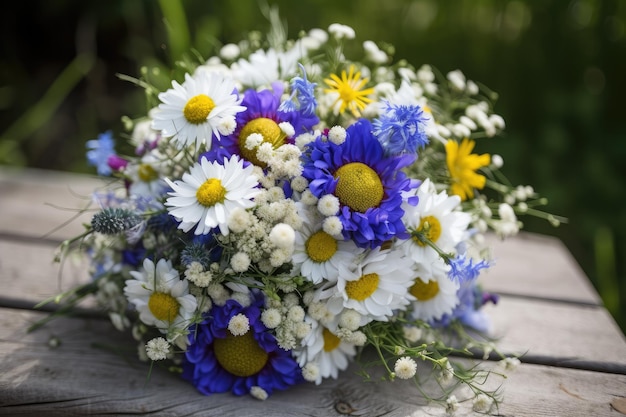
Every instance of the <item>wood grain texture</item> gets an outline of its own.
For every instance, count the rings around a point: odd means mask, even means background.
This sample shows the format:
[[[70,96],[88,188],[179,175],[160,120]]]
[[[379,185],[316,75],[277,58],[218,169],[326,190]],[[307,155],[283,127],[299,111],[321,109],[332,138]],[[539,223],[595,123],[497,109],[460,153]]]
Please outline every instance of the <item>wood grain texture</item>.
[[[491,318],[494,327],[493,336],[498,339],[497,346],[504,352],[521,354],[526,353],[530,356],[541,356],[553,358],[555,362],[569,362],[572,367],[576,361],[582,361],[604,363],[615,363],[626,367],[626,341],[623,334],[609,313],[603,307],[556,303],[545,300],[530,300],[503,296],[497,306],[489,305],[484,307],[484,311]]]
[[[72,415],[129,415],[134,414],[168,416],[191,415],[341,416],[338,411],[353,410],[351,415],[422,416],[446,415],[441,407],[417,395],[411,381],[388,383],[364,382],[353,367],[341,375],[340,379],[326,382],[321,386],[302,384],[284,392],[277,392],[264,403],[247,396],[235,397],[229,394],[220,394],[207,397],[197,393],[191,385],[163,369],[154,369],[148,382],[148,365],[136,359],[134,342],[129,335],[116,332],[107,321],[62,318],[33,333],[25,333],[24,327],[41,317],[40,313],[3,309],[2,314],[2,332],[0,341],[0,414],[61,416]],[[509,373],[506,381],[493,374],[487,384],[493,388],[503,384],[504,401],[499,410],[501,416],[611,416],[611,401],[623,394],[626,387],[626,376],[526,364],[522,364],[516,371]],[[469,400],[464,402],[458,415],[474,415]],[[455,393],[460,400],[471,399],[471,393],[463,389]],[[60,339],[60,345],[53,349],[48,345],[52,338]],[[497,370],[496,364],[488,362],[484,366]],[[108,346],[111,350],[95,347],[94,343]],[[422,365],[420,371],[427,372]]]
[[[78,215],[83,210],[90,205],[92,192],[106,183],[103,179],[81,175],[51,171],[28,169],[13,169],[5,167],[0,167],[0,213],[0,234],[6,234],[39,238],[44,237],[59,241],[76,236],[84,230],[81,223],[90,221],[93,212],[88,212]],[[65,222],[70,222],[61,228]]]
[[[562,301],[578,302],[582,304],[591,304],[602,305],[601,299],[576,261],[561,241],[554,237],[522,232],[515,237],[502,240],[491,234],[486,235],[488,244],[493,247],[493,255],[495,259],[495,265],[483,273],[480,278],[485,288],[497,293],[514,294],[518,296],[525,296]]]

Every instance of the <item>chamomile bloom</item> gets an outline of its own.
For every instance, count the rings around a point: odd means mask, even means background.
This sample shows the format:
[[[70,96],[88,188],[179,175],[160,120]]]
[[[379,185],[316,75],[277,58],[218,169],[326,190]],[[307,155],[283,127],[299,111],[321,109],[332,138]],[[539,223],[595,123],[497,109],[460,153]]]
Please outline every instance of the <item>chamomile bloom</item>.
[[[210,162],[205,158],[191,167],[189,172],[183,175],[182,180],[172,181],[165,179],[173,190],[165,203],[170,214],[180,222],[178,228],[186,232],[195,227],[195,235],[208,234],[214,227],[219,227],[221,235],[229,235],[228,221],[231,213],[238,208],[248,209],[254,206],[253,198],[259,193],[257,177],[253,175],[253,166],[249,165],[244,168],[243,162],[236,154],[228,159],[224,158],[223,165],[216,161]]]
[[[404,310],[409,301],[407,296],[408,288],[412,285],[414,276],[411,270],[413,263],[411,259],[404,256],[401,251],[376,248],[367,252],[353,270],[341,270],[335,287],[326,286],[317,293],[320,299],[327,299],[326,304],[328,310],[338,317],[346,309],[352,309],[361,314],[361,326],[373,320],[386,321],[392,316],[395,310]]]
[[[448,196],[446,191],[437,192],[430,180],[426,179],[420,186],[415,194],[418,198],[417,205],[404,204],[405,214],[403,218],[407,228],[412,234],[412,238],[403,241],[401,245],[404,249],[406,254],[416,262],[426,263],[435,262],[439,257],[436,251],[428,245],[427,241],[431,242],[444,252],[449,253],[455,252],[455,247],[464,239],[471,217],[468,213],[458,210],[461,199],[457,196]]]
[[[409,309],[413,318],[431,322],[434,320],[439,320],[445,315],[451,314],[459,302],[458,292],[459,284],[451,279],[448,275],[449,268],[441,258],[439,258],[427,266],[417,263],[413,270],[414,280],[409,289],[409,293],[412,299]]]
[[[341,371],[346,370],[350,363],[357,353],[355,345],[347,342],[343,340],[318,322],[310,319],[311,323],[311,331],[302,341],[302,348],[292,351],[301,368],[316,367],[316,372],[311,375],[309,380],[313,381],[318,385],[326,378],[331,378],[336,379]]]
[[[162,157],[155,153],[148,153],[142,157],[140,161],[128,164],[125,170],[126,175],[130,178],[130,184],[129,191],[131,195],[146,197],[153,197],[158,198],[163,196],[168,189],[167,185],[163,179],[163,175],[165,166]]]
[[[180,148],[195,144],[197,149],[203,144],[211,147],[212,137],[220,138],[220,126],[224,123],[228,124],[238,112],[246,109],[240,105],[241,99],[236,93],[235,86],[233,79],[219,72],[199,72],[194,76],[185,74],[185,80],[182,85],[175,81],[172,82],[172,88],[159,94],[160,104],[154,113],[152,127],[160,132],[166,137],[171,137],[173,142]]]
[[[321,217],[317,215],[315,211],[308,209],[303,204],[298,204],[298,211],[303,220],[301,229],[297,231],[295,236],[294,253],[291,259],[296,267],[292,273],[300,274],[313,283],[318,284],[325,280],[335,283],[342,268],[347,269],[353,265],[355,257],[364,250],[357,247],[352,241],[340,240],[324,231],[322,226]]]
[[[144,324],[158,328],[162,333],[167,334],[170,342],[170,335],[181,335],[189,325],[197,306],[197,299],[189,292],[187,280],[181,280],[177,271],[169,260],[161,259],[155,264],[152,260],[146,258],[143,263],[143,271],[129,271],[133,278],[126,281],[124,292],[130,303],[134,305],[139,314],[139,318]]]

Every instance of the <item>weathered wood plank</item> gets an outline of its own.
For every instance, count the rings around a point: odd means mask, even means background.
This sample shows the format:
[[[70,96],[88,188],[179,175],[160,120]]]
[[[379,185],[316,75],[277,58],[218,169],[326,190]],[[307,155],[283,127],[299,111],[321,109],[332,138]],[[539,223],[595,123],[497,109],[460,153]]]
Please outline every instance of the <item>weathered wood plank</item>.
[[[444,416],[443,409],[415,394],[414,388],[408,380],[389,383],[364,383],[360,376],[353,374],[354,367],[342,374],[339,380],[326,382],[320,386],[304,384],[285,392],[276,392],[268,401],[260,402],[247,396],[234,398],[229,393],[203,397],[188,383],[161,369],[154,369],[150,380],[146,385],[147,365],[134,359],[134,344],[127,335],[116,332],[107,322],[70,319],[61,319],[34,333],[24,334],[24,328],[42,315],[33,312],[3,309],[0,314],[2,326],[0,344],[0,413],[56,416],[79,415],[208,415],[325,416],[340,415],[335,409],[340,405],[355,410],[354,415],[421,416]],[[626,376],[522,364],[518,370],[509,374],[505,382],[495,375],[488,381],[494,388],[503,382],[505,400],[500,409],[500,415],[547,416],[613,416],[610,406],[611,401],[625,392]],[[128,356],[123,356],[90,346],[93,341],[123,348]],[[471,405],[468,401],[461,405],[460,415],[478,415],[470,411]],[[51,337],[59,337],[62,343],[55,349],[48,347]],[[472,396],[462,390],[456,393],[460,400]]]
[[[503,240],[490,233],[487,237],[487,241],[494,249],[495,265],[481,274],[481,281],[486,289],[494,292],[529,296],[548,299],[563,300],[593,304],[602,304],[601,299],[576,261],[561,241],[554,237],[522,232],[517,236]]]
[[[40,237],[44,236],[61,241],[76,236],[83,231],[82,222],[89,222],[93,213],[84,213],[66,225],[61,227],[65,222],[69,221],[87,207],[91,200],[91,194],[97,187],[101,187],[106,182],[99,178],[61,172],[30,169],[12,169],[4,167],[0,169],[0,213],[0,234],[16,234],[22,236]]]
[[[20,299],[36,303],[70,289],[74,286],[89,281],[88,262],[85,258],[76,253],[67,257],[63,263],[55,263],[54,259],[58,246],[45,242],[29,241],[31,242],[0,239],[0,284],[3,288],[2,297]]]
[[[505,352],[522,354],[527,353],[531,356],[547,356],[563,363],[564,367],[569,362],[572,366],[585,361],[626,365],[626,339],[612,317],[604,307],[554,303],[546,300],[531,300],[512,297],[503,297],[497,306],[487,305],[484,312],[492,319],[494,328],[493,335],[499,339],[496,343],[497,347]]]

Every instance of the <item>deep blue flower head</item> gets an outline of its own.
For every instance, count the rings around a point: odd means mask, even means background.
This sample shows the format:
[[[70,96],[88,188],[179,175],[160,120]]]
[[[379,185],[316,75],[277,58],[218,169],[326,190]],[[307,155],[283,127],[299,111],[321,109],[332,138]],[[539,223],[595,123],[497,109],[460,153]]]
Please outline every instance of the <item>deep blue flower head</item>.
[[[427,119],[421,107],[417,105],[398,105],[385,102],[383,112],[381,116],[373,121],[373,132],[385,149],[386,154],[391,155],[397,155],[405,153],[415,154],[418,148],[423,148],[429,141],[425,131],[425,124]]]
[[[147,227],[152,230],[166,233],[173,230],[177,227],[177,223],[173,217],[168,213],[162,212],[164,213],[158,213],[153,215],[148,218]]]
[[[298,64],[303,74],[302,77],[296,77],[292,78],[290,86],[292,91],[289,99],[282,103],[279,110],[284,111],[293,111],[300,110],[304,116],[311,116],[315,114],[315,110],[317,106],[317,102],[314,93],[315,88],[317,84],[308,81],[304,65]],[[298,105],[293,100],[297,100]]]
[[[114,142],[111,131],[107,131],[99,135],[97,139],[88,140],[86,143],[87,152],[86,153],[88,164],[96,167],[98,175],[107,176],[111,175],[112,170],[108,162],[110,158],[116,156],[114,148],[115,143]]]
[[[449,264],[451,268],[448,274],[451,279],[460,283],[468,281],[472,281],[476,279],[480,273],[481,270],[490,267],[490,263],[484,260],[474,264],[473,259],[464,257],[466,255],[458,255],[457,257],[450,260]]]
[[[140,242],[134,247],[126,249],[121,252],[122,258],[122,263],[136,268],[140,267],[143,263],[147,256],[147,251]]]
[[[219,141],[216,143],[214,140],[214,144],[210,150],[206,152],[200,154],[198,158],[199,163],[204,157],[210,162],[219,161],[223,161],[225,158],[229,160],[233,153],[229,150],[221,146]],[[243,162],[245,167],[250,164],[249,161],[244,160]]]
[[[238,302],[234,300],[229,300],[222,306],[215,306],[205,315],[205,319],[202,323],[191,326],[189,339],[190,345],[186,351],[183,363],[183,378],[191,382],[202,393],[206,395],[230,391],[236,395],[244,395],[249,393],[251,387],[258,386],[264,389],[269,395],[275,390],[283,390],[303,380],[300,368],[290,352],[279,347],[274,337],[263,324],[260,318],[265,304],[264,297],[258,290],[251,293],[252,301],[248,307],[244,307]],[[229,332],[228,327],[231,318],[238,314],[243,314],[248,318],[250,327],[249,331],[260,348],[267,353],[267,361],[260,371],[248,376],[238,376],[231,373],[221,364],[214,350],[214,344],[217,339],[226,339]]]
[[[415,161],[415,155],[386,156],[383,147],[373,135],[371,123],[365,119],[361,119],[346,129],[346,141],[339,145],[320,138],[309,144],[303,155],[303,175],[309,182],[309,188],[313,195],[319,198],[327,194],[333,194],[339,198],[341,205],[339,216],[343,226],[343,236],[347,239],[351,239],[360,247],[374,248],[395,237],[406,240],[409,236],[402,220],[404,211],[401,207],[403,201],[402,192],[415,187],[417,183],[406,176],[401,170]],[[361,163],[373,171],[382,186],[382,197],[379,203],[364,210],[355,209],[344,202],[336,193],[339,179],[336,175],[339,169],[353,163]]]
[[[214,141],[210,154],[212,157],[217,156],[221,157],[236,154],[241,155],[241,151],[239,147],[239,141],[241,132],[248,123],[256,119],[263,118],[270,119],[278,125],[282,122],[288,122],[293,126],[296,136],[309,131],[319,122],[319,118],[314,114],[305,114],[302,110],[284,111],[280,110],[281,100],[284,89],[280,83],[274,83],[271,90],[267,89],[262,91],[248,90],[244,92],[244,96],[241,105],[246,107],[245,111],[237,113],[236,118],[237,127],[232,135],[224,136],[218,141]],[[293,138],[286,138],[285,142],[289,143],[293,142]],[[216,149],[221,146],[223,150]]]

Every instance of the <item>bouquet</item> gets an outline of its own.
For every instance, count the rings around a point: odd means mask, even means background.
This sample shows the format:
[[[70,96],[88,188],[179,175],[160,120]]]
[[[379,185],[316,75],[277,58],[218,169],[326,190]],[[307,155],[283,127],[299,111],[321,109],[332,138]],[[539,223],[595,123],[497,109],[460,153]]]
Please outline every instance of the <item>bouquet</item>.
[[[366,380],[371,366],[381,367],[386,380],[415,379],[419,388],[424,376],[416,372],[418,362],[425,362],[442,389],[440,398],[453,410],[457,401],[451,392],[460,384],[471,388],[475,408],[487,412],[498,402],[498,393],[485,391],[477,381],[486,372],[456,362],[477,350],[493,351],[488,319],[480,307],[497,301],[497,295],[481,291],[477,277],[494,264],[484,237],[490,231],[504,238],[520,231],[519,214],[538,215],[558,225],[559,219],[536,208],[547,203],[529,186],[513,186],[502,173],[502,157],[474,151],[478,141],[500,135],[506,123],[494,110],[495,94],[465,77],[459,69],[442,75],[429,65],[415,66],[403,60],[394,61],[392,46],[368,41],[358,44],[353,28],[340,24],[303,33],[296,39],[288,39],[275,18],[267,35],[254,32],[240,43],[223,45],[214,57],[183,60],[167,74],[145,69],[140,78],[121,77],[144,89],[148,111],[137,119],[126,118],[131,153],[116,152],[118,144],[110,130],[87,142],[87,159],[106,180],[92,195],[97,208],[83,234],[63,243],[62,250],[80,249],[89,259],[92,281],[56,297],[70,307],[91,295],[119,330],[132,330],[142,360],[174,369],[203,395],[226,392],[263,398],[299,383],[322,384],[327,378],[339,378],[351,362],[361,363]],[[369,348],[376,360],[362,358]]]

